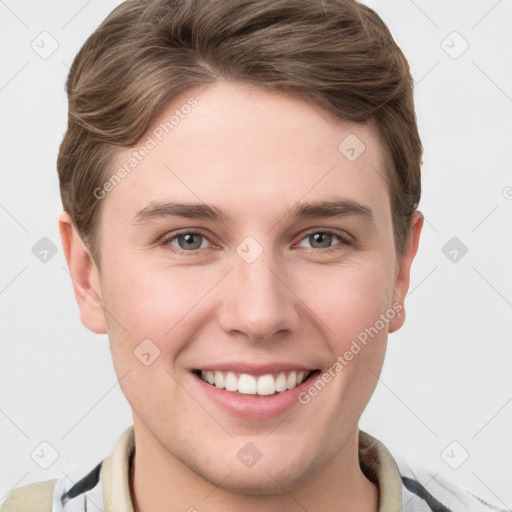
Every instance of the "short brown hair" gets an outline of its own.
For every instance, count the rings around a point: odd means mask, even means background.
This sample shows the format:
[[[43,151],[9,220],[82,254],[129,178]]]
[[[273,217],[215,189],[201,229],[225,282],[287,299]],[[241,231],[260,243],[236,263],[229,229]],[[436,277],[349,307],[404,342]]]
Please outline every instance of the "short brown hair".
[[[396,251],[401,255],[405,252],[411,218],[419,203],[422,148],[414,112],[413,83],[408,64],[385,24],[373,10],[353,0],[127,0],[117,7],[87,40],[74,59],[66,84],[69,101],[68,126],[60,148],[57,164],[63,205],[83,239],[89,246],[93,255],[100,257],[95,242],[102,202],[95,197],[94,191],[104,183],[117,147],[130,147],[140,141],[160,113],[174,98],[190,89],[214,83],[219,77],[295,94],[321,106],[340,118],[358,123],[374,123],[382,142],[387,162],[385,171],[390,197]]]

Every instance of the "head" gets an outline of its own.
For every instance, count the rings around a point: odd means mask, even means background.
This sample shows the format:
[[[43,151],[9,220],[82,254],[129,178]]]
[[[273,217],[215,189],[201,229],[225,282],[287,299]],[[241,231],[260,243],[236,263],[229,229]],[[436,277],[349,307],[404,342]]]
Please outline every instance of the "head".
[[[419,214],[421,149],[414,111],[412,81],[407,62],[382,21],[371,9],[350,0],[133,1],[121,3],[88,39],[74,60],[68,79],[69,125],[59,152],[58,168],[64,212],[60,218],[63,243],[83,323],[93,332],[108,333],[115,368],[133,412],[136,430],[162,448],[162,458],[169,457],[213,483],[230,474],[224,486],[244,493],[278,492],[269,472],[287,489],[301,484],[335,462],[337,453],[352,453],[358,420],[376,385],[384,357],[388,334],[402,326],[411,264],[418,246],[423,217]],[[200,378],[217,371],[223,381],[229,373],[293,378],[294,368],[306,382],[272,398],[274,405],[246,405],[247,394],[228,396]],[[237,455],[250,441],[262,456],[258,464],[248,469]]]

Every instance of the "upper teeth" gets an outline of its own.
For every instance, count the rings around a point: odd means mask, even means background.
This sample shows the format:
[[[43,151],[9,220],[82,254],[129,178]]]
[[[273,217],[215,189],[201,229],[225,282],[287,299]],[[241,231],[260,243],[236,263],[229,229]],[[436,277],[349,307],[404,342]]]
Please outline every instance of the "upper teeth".
[[[305,380],[309,375],[310,371],[292,371],[287,374],[284,372],[275,375],[269,374],[256,376],[244,373],[238,375],[233,372],[211,371],[207,371],[201,370],[201,376],[202,380],[218,387],[232,392],[237,391],[243,394],[271,395],[277,392],[282,392],[294,388]]]

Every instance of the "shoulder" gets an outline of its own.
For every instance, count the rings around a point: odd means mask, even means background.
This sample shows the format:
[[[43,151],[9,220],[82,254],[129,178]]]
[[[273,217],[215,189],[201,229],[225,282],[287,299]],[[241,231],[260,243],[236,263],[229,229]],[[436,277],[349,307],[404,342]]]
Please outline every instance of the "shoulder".
[[[504,508],[488,502],[475,494],[468,489],[444,477],[441,473],[430,468],[415,466],[402,459],[398,459],[397,463],[403,486],[402,497],[403,495],[404,512],[419,510],[424,510],[425,505],[429,506],[428,510],[443,512],[463,512],[467,511],[476,512],[511,512],[511,508]]]
[[[103,503],[100,475],[103,460],[92,471],[88,471],[85,475],[78,463],[72,466],[62,478],[33,483],[17,488],[10,492],[4,502],[0,504],[0,512],[56,512],[87,511],[87,499],[91,499],[95,504],[97,510],[101,510],[97,504]]]
[[[11,491],[3,503],[0,508],[0,512],[50,512],[52,509],[53,492],[57,479],[32,483],[18,488]]]
[[[112,510],[126,511],[133,510],[130,499],[129,482],[129,471],[130,459],[134,452],[134,435],[133,426],[129,426],[118,440],[112,452],[92,469],[83,462],[77,461],[68,467],[62,478],[29,484],[12,490],[0,505],[0,512],[56,512],[87,511],[89,503],[94,503],[94,510],[104,510],[103,504],[108,502]]]
[[[361,468],[368,478],[378,484],[380,495],[380,512],[398,510],[405,512],[512,512],[503,502],[504,508],[490,503],[460,485],[454,483],[449,479],[445,478],[441,472],[420,464],[416,464],[400,455],[392,455],[383,443],[365,432],[360,431],[359,438],[359,455]]]

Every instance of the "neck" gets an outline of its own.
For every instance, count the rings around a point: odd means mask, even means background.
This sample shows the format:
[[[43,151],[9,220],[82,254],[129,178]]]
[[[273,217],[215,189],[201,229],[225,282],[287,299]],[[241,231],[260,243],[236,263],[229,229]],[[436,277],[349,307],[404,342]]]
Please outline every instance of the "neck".
[[[169,512],[169,504],[173,503],[173,509],[194,512],[205,509],[211,512],[227,512],[243,510],[249,512],[261,511],[274,512],[308,510],[308,512],[331,510],[358,512],[378,512],[379,492],[377,486],[364,475],[359,466],[358,445],[358,429],[351,437],[328,464],[307,481],[293,489],[285,489],[281,486],[281,493],[256,495],[241,494],[222,487],[222,482],[213,483],[202,478],[166,451],[148,431],[135,429],[136,449],[130,465],[130,489],[134,512]],[[350,450],[351,457],[346,456]]]

